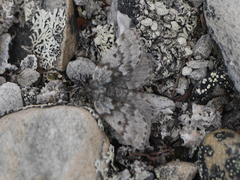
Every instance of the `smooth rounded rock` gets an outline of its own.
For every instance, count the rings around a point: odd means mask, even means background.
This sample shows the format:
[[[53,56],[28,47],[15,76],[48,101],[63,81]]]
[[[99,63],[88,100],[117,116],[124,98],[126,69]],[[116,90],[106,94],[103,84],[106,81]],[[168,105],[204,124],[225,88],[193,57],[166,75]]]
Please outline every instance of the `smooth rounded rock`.
[[[0,166],[0,179],[23,179],[27,180],[38,179],[56,179],[61,180],[90,179],[99,179],[100,175],[96,171],[94,164],[97,159],[100,160],[105,157],[109,147],[109,141],[105,134],[99,129],[95,120],[88,111],[79,107],[61,106],[57,106],[49,108],[35,108],[24,110],[4,116],[0,121],[0,157],[1,161]]]
[[[203,7],[206,23],[208,27],[210,33],[219,46],[221,50],[223,56],[224,62],[227,68],[229,77],[231,78],[234,83],[236,89],[240,92],[240,50],[239,52],[240,46],[240,20],[239,22],[240,14],[239,8],[240,4],[240,0],[220,0],[222,1],[216,0],[206,0],[206,1]]]
[[[237,180],[240,176],[240,135],[232,130],[226,129],[221,129],[210,133],[206,135],[199,149],[199,173],[202,179],[232,179]]]
[[[8,82],[3,84],[0,87],[0,116],[4,115],[4,113],[5,113],[12,110],[23,107],[23,103],[21,93],[20,87],[17,84]]]

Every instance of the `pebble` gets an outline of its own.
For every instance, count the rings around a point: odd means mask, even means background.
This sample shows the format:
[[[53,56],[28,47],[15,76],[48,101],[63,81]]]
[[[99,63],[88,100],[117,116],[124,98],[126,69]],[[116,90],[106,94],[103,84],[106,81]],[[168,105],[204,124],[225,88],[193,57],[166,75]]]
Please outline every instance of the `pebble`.
[[[5,33],[1,35],[0,36],[0,74],[3,74],[5,71],[5,67],[6,67],[8,63],[9,54],[8,50],[9,52],[9,45],[12,39],[10,34],[6,33]]]
[[[195,176],[197,172],[197,165],[192,163],[187,162],[183,162],[173,161],[171,162],[166,164],[166,165],[155,168],[155,170],[154,171],[157,177],[157,179],[172,180],[190,179],[193,179]]]
[[[29,86],[36,82],[39,79],[40,75],[38,72],[32,69],[28,68],[25,69],[19,74],[17,78],[17,83],[18,81],[19,85],[24,86]]]
[[[107,153],[109,149],[109,141],[106,135],[98,128],[96,121],[89,112],[84,109],[79,107],[63,106],[56,106],[49,108],[35,108],[24,110],[4,116],[0,121],[0,160],[1,158],[0,171],[1,177],[8,179],[23,179],[27,180],[38,179],[66,179],[70,180],[81,179],[101,179],[100,173],[96,172],[95,165],[96,160],[100,160],[102,169],[107,168],[107,164],[103,162],[104,157],[108,157]]]
[[[199,159],[199,173],[201,178],[205,180],[206,179],[217,179],[221,180],[232,179],[238,180],[240,176],[240,135],[232,130],[226,129],[221,129],[210,133],[206,135],[201,145],[200,145],[198,157]]]
[[[21,93],[21,91],[18,85],[14,83],[7,82],[7,83],[2,84],[0,87],[0,116],[4,115],[5,112],[19,108],[23,107],[23,103]]]
[[[193,54],[195,59],[204,59],[208,58],[212,51],[213,45],[213,44],[210,34],[205,34],[207,35],[203,35],[197,42],[197,43],[193,49]]]

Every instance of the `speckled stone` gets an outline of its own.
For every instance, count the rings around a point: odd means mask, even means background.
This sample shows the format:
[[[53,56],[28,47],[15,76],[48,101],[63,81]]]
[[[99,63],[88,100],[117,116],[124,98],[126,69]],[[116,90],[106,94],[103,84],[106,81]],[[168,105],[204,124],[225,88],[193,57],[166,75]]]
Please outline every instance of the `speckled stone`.
[[[240,176],[240,135],[232,130],[225,129],[221,129],[210,133],[206,135],[201,145],[200,145],[198,157],[199,157],[199,171],[200,175],[203,180],[212,179],[217,179],[221,180],[232,179],[237,180]]]

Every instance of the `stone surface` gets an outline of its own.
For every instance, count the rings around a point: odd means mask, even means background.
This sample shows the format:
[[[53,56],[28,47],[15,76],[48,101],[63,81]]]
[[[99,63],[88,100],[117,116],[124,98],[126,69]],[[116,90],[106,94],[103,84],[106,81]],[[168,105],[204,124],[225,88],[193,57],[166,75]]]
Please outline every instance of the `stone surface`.
[[[40,74],[36,71],[32,69],[28,68],[27,68],[21,72],[18,76],[17,79],[18,83],[22,86],[29,86],[36,82],[40,76]]]
[[[240,135],[232,130],[225,129],[221,129],[210,133],[206,135],[199,149],[199,172],[202,179],[222,179],[220,180],[228,179],[232,179],[237,180],[240,176]]]
[[[228,70],[228,74],[233,81],[236,89],[240,92],[240,59],[239,61],[240,53],[240,38],[239,34],[240,30],[240,21],[239,23],[240,13],[239,8],[240,4],[240,0],[230,0],[232,1],[225,0],[221,1],[217,0],[206,0],[206,3],[204,5],[204,12],[206,23],[208,27],[210,33],[221,49],[225,64]]]
[[[208,58],[211,52],[213,47],[213,43],[210,35],[208,34],[204,35],[197,41],[197,43],[193,49],[193,54],[195,59],[204,59]]]
[[[96,160],[106,156],[106,152],[108,151],[109,143],[108,139],[104,133],[100,131],[94,118],[85,110],[79,107],[61,106],[56,106],[49,108],[35,108],[25,110],[5,116],[0,121],[0,157],[1,161],[0,170],[0,179],[23,179],[27,180],[38,179],[66,179],[70,180],[77,179],[100,179],[100,175],[96,171],[94,164]]]
[[[0,36],[3,32],[7,32],[10,27],[12,26],[14,20],[14,16],[15,10],[14,12],[15,6],[15,4],[13,0],[0,0]]]
[[[69,61],[73,57],[78,46],[78,31],[74,12],[74,8],[72,0],[58,0],[54,1],[50,0],[45,0],[40,7],[36,6],[32,9],[28,9],[28,11],[34,11],[34,8],[37,10],[32,21],[31,31],[32,33],[30,37],[32,41],[33,45],[33,53],[37,55],[40,59],[40,66],[41,66],[47,69],[55,67],[58,70],[64,71]]]
[[[87,82],[85,81],[89,78],[87,77],[91,77],[96,66],[92,61],[86,58],[80,57],[79,57],[74,61],[69,62],[67,67],[66,72],[67,76],[74,82],[74,81],[78,81]]]
[[[8,63],[9,53],[9,45],[12,39],[10,34],[6,33],[5,33],[1,35],[0,36],[0,74],[3,74],[5,71],[5,67]]]
[[[76,5],[78,6],[82,6],[86,5],[89,1],[90,0],[73,0]]]
[[[194,178],[197,172],[197,165],[196,165],[192,163],[186,162],[181,162],[173,161],[171,162],[166,164],[166,165],[155,168],[155,170],[154,171],[158,179],[171,180],[179,180],[183,179],[187,180],[188,179],[190,180]]]
[[[14,83],[7,82],[7,83],[2,84],[0,87],[0,116],[1,116],[6,112],[15,109],[23,107],[23,104],[21,95],[21,91],[18,85]]]

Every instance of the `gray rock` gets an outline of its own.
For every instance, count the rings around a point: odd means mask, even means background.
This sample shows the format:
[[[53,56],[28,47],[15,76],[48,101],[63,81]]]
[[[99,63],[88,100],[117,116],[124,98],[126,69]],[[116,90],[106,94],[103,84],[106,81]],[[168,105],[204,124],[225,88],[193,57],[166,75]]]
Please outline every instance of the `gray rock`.
[[[173,161],[171,162],[166,164],[166,165],[155,168],[155,170],[154,171],[158,179],[171,180],[179,180],[183,179],[190,180],[194,178],[197,172],[197,165],[192,163],[186,162],[181,162]]]
[[[5,82],[6,84],[6,79],[4,77],[0,76],[0,85],[4,84]]]
[[[0,172],[5,179],[23,179],[27,180],[38,179],[66,179],[70,180],[79,179],[100,179],[100,175],[96,171],[94,164],[96,160],[106,156],[109,146],[109,141],[105,134],[100,131],[95,120],[88,111],[78,107],[62,106],[57,106],[49,108],[37,108],[29,109],[14,113],[1,118],[0,125],[0,160],[1,158]],[[101,165],[106,168],[106,164]]]
[[[135,174],[135,179],[140,180],[153,180],[154,178],[154,174],[150,172],[145,170],[146,171],[142,171],[140,172]]]
[[[84,6],[90,1],[88,0],[73,0],[76,5],[79,6]]]
[[[86,58],[80,57],[79,57],[74,61],[72,61],[68,63],[66,71],[67,76],[74,82],[75,81],[79,81],[86,82],[87,78],[92,76],[94,70],[96,66],[92,61]]]
[[[205,34],[207,35],[203,35],[197,42],[197,43],[193,49],[193,54],[195,59],[204,59],[208,58],[211,53],[213,47],[213,43],[211,38],[210,35],[211,34]]]
[[[23,107],[23,104],[21,95],[21,91],[18,85],[14,83],[7,82],[7,83],[2,84],[0,87],[0,116],[4,115],[4,113],[9,111],[12,110]]]
[[[191,60],[186,63],[188,67],[189,67],[193,69],[207,68],[209,63],[209,61],[205,60]]]
[[[204,78],[207,74],[207,69],[205,68],[200,68],[202,69],[197,69],[191,72],[193,73],[190,74],[190,78],[194,80],[198,81]]]
[[[36,70],[38,66],[37,59],[35,55],[26,55],[28,56],[24,58],[21,62],[20,66],[22,70],[27,69],[25,68],[30,68],[34,70]]]
[[[194,7],[198,7],[202,4],[204,0],[190,0],[190,1]]]
[[[7,32],[10,27],[12,26],[14,19],[15,8],[15,4],[14,1],[10,0],[0,0],[0,35],[5,32]]]
[[[0,36],[0,74],[3,74],[5,71],[5,67],[6,67],[8,63],[9,53],[9,43],[10,43],[12,39],[10,34],[6,33],[1,35]]]
[[[239,61],[240,53],[240,38],[239,34],[240,30],[240,25],[239,21],[240,15],[239,11],[240,1],[238,0],[225,1],[211,0],[206,0],[206,4],[204,6],[204,12],[206,23],[209,29],[209,31],[213,38],[217,43],[221,49],[225,64],[227,68],[229,77],[231,78],[234,83],[236,89],[240,92],[240,59]]]
[[[32,69],[28,68],[27,68],[21,72],[18,76],[17,79],[18,83],[22,86],[29,86],[36,82],[40,76],[40,74],[36,71]]]

